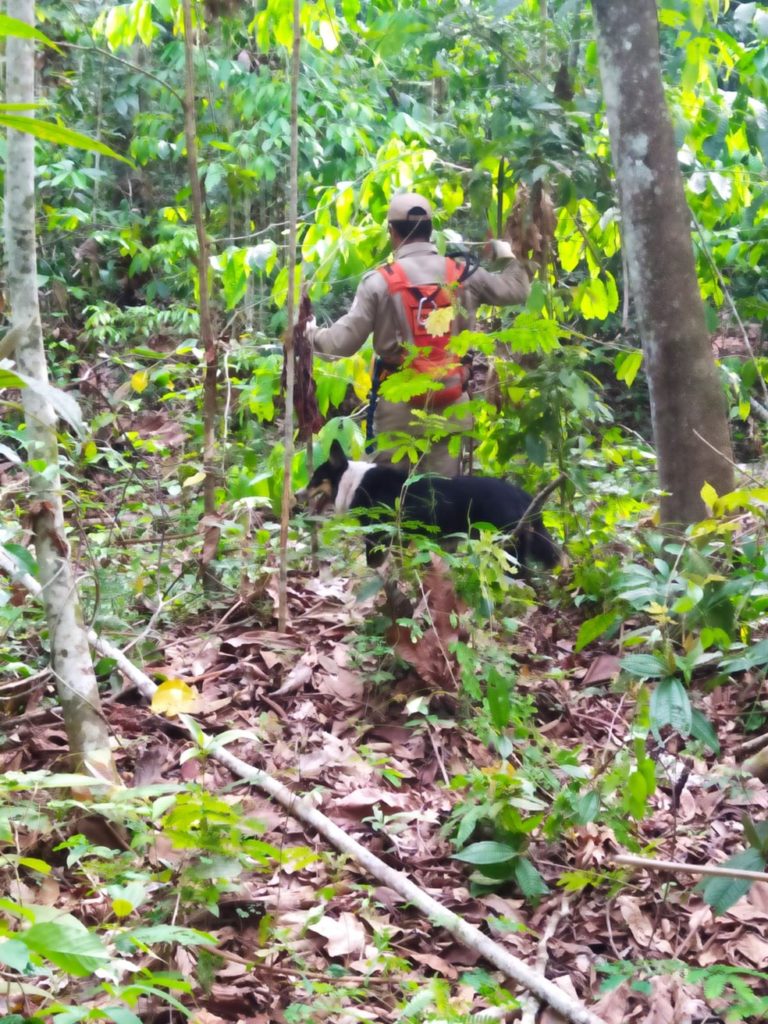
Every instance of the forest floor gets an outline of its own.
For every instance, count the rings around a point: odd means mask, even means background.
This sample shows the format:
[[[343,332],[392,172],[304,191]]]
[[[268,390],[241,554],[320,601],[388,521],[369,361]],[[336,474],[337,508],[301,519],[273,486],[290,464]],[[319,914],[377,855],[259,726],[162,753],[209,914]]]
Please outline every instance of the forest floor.
[[[452,683],[450,662],[440,653],[451,639],[450,584],[437,563],[425,578],[424,597],[436,628],[415,645],[391,632],[389,638],[410,663],[393,682],[372,682],[382,661],[358,653],[381,595],[358,601],[360,578],[338,577],[327,564],[315,575],[294,574],[289,579],[290,626],[280,634],[264,610],[275,595],[269,582],[258,615],[237,601],[213,616],[180,625],[162,640],[163,659],[146,670],[187,681],[203,694],[198,721],[210,735],[233,729],[251,730],[260,741],[233,743],[232,750],[311,799],[336,823],[442,903],[580,998],[609,1024],[710,1024],[731,1019],[715,985],[705,992],[701,981],[720,964],[744,968],[744,985],[764,984],[748,972],[768,969],[768,883],[759,883],[719,918],[694,890],[695,877],[629,872],[610,863],[621,847],[611,829],[592,823],[547,842],[534,834],[530,855],[551,889],[538,905],[527,903],[511,888],[473,896],[469,866],[455,859],[443,826],[462,794],[447,783],[473,766],[492,773],[500,758],[470,729]],[[308,864],[288,855],[282,867],[239,877],[216,917],[204,910],[175,920],[211,932],[221,958],[214,976],[202,985],[193,955],[180,946],[169,965],[193,982],[194,1020],[202,1024],[237,1021],[252,1024],[466,1019],[489,1008],[488,965],[329,847],[261,794],[238,784],[215,760],[181,759],[190,739],[173,721],[155,714],[128,689],[105,703],[122,776],[131,785],[196,778],[225,799],[243,801],[247,813],[266,827],[262,839],[285,851],[306,846],[316,854]],[[734,752],[743,740],[744,713],[761,695],[762,682],[746,676],[741,687],[699,688],[698,704],[712,720],[724,749],[708,763],[679,758],[661,745],[652,752],[664,781],[653,798],[653,813],[636,826],[636,837],[661,859],[707,863],[723,861],[743,844],[742,816],[765,820],[768,789],[736,773]],[[633,692],[618,684],[618,658],[609,647],[575,653],[576,610],[549,607],[545,583],[537,605],[529,606],[513,639],[519,691],[532,696],[539,732],[561,747],[579,750],[579,760],[599,774],[629,737],[634,708]],[[57,711],[39,709],[28,723],[17,720],[0,755],[0,771],[57,768],[65,740]],[[445,993],[451,1013],[432,1008],[403,1015],[402,1003],[431,988]],[[78,912],[84,896],[57,871],[53,904]],[[593,883],[570,893],[557,883],[563,872],[591,871]],[[189,851],[164,848],[155,855],[171,865],[189,857]],[[87,912],[108,914],[109,900],[90,895]],[[486,1019],[517,1020],[515,1012],[498,1008]],[[706,969],[700,980],[680,970],[680,964]],[[545,1010],[536,1020],[550,1024],[560,1018]],[[615,965],[611,974],[598,969],[602,961]]]

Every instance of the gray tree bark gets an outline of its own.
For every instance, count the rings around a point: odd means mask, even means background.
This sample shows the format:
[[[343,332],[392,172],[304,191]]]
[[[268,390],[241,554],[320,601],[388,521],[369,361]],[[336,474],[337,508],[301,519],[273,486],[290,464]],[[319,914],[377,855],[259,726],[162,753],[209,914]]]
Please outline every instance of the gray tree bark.
[[[109,743],[109,732],[101,712],[99,695],[65,535],[56,428],[56,414],[48,399],[31,385],[22,390],[31,488],[30,515],[49,634],[50,654],[74,767],[111,782],[117,778]],[[48,380],[38,301],[35,223],[35,144],[32,135],[8,130],[5,196],[5,242],[12,329],[16,331],[16,362],[19,372],[44,385]],[[34,103],[34,42],[9,35],[7,42],[6,102],[27,104]],[[34,25],[34,0],[8,0],[7,15]]]
[[[602,82],[622,217],[622,237],[629,269],[629,283],[635,303],[650,393],[651,412],[660,483],[667,495],[661,501],[662,522],[683,525],[702,519],[707,513],[699,492],[707,482],[720,494],[733,490],[733,467],[725,398],[716,369],[695,269],[690,216],[677,159],[677,149],[662,86],[656,0],[592,0]]]

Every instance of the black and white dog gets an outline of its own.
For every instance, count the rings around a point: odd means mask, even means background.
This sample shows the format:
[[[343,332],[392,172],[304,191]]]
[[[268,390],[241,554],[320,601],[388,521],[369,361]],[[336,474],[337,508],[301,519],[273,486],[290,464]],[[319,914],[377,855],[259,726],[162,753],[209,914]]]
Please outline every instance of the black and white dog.
[[[511,535],[505,547],[523,567],[532,561],[550,568],[561,562],[561,552],[542,523],[540,513],[531,509],[532,498],[522,489],[504,480],[473,476],[443,477],[427,475],[410,479],[395,468],[348,460],[338,440],[333,440],[328,460],[315,470],[303,495],[314,512],[320,512],[331,503],[339,514],[353,509],[364,527],[396,519],[402,531],[445,538],[458,534],[477,535],[479,524],[489,524],[499,532]],[[386,556],[392,530],[380,530],[367,530],[365,536],[366,556],[369,567],[379,566]]]

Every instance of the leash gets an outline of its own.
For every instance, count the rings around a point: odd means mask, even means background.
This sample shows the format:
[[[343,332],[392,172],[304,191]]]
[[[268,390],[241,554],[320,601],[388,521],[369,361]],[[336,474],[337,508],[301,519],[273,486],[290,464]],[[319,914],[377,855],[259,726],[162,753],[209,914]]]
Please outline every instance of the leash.
[[[373,368],[371,389],[368,398],[368,408],[366,416],[366,441],[365,448],[366,454],[371,454],[375,448],[375,437],[374,420],[378,397],[379,389],[382,377],[383,363],[379,357],[375,357]]]

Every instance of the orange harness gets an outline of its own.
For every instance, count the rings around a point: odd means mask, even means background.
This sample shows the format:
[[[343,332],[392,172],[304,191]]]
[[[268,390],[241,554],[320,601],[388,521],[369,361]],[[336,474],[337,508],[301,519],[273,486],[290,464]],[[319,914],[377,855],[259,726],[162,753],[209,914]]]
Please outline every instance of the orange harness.
[[[427,330],[426,321],[433,311],[453,305],[451,292],[447,286],[456,284],[460,287],[464,267],[451,258],[446,258],[446,284],[413,285],[398,261],[377,268],[385,279],[391,296],[400,296],[413,343],[419,351],[409,365],[416,371],[425,373],[442,384],[440,391],[432,390],[411,399],[409,404],[418,407],[440,410],[456,401],[465,389],[469,371],[448,348],[452,335],[450,329],[442,334],[434,335]],[[384,368],[380,371],[379,380],[384,379],[398,368]]]

